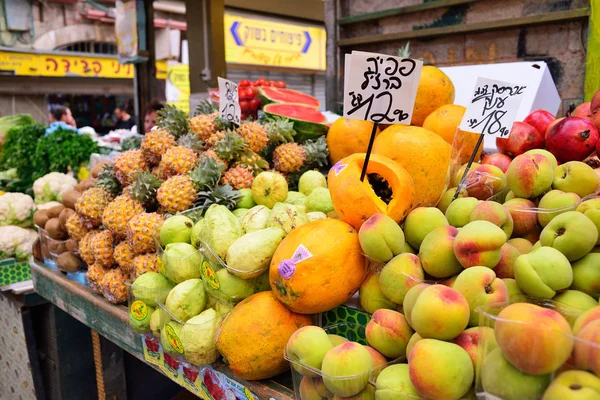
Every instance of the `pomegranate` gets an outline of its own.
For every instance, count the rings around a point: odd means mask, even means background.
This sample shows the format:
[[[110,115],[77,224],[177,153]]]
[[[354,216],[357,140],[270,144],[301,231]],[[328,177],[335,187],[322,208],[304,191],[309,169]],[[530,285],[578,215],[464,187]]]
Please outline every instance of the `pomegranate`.
[[[545,110],[536,110],[531,113],[525,118],[523,122],[527,123],[537,129],[541,134],[545,135],[549,125],[555,120],[555,116],[549,112]]]
[[[591,103],[589,102],[584,102],[578,106],[571,112],[570,116],[583,118],[586,119],[590,120],[591,118]]]
[[[567,117],[557,123],[549,129],[546,139],[546,146],[547,150],[554,154],[558,161],[562,163],[570,161],[582,161],[594,151],[595,151],[599,136],[597,130],[590,121],[579,117]]]
[[[555,125],[561,121],[564,120],[565,117],[561,117],[556,119],[550,123],[544,135],[546,137],[547,137],[549,130]]]
[[[499,151],[511,157],[515,157],[524,153],[529,150],[540,148],[544,148],[544,136],[536,128],[529,124],[524,122],[514,122],[514,123],[507,139],[499,138],[496,139],[496,145]]]
[[[500,153],[496,153],[490,154],[484,156],[480,164],[486,164],[493,165],[501,169],[505,174],[510,164],[512,159],[508,156],[504,154]]]
[[[596,92],[592,98],[590,106],[591,113],[591,117],[590,119],[592,123],[596,128],[596,129],[600,129],[600,90]]]

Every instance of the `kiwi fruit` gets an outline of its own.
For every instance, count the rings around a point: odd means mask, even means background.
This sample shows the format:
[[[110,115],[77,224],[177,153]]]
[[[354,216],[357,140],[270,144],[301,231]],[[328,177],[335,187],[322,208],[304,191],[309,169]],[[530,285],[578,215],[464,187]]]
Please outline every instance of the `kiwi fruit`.
[[[64,205],[60,204],[59,204],[48,209],[48,214],[49,218],[57,218],[63,210],[65,208]]]
[[[75,213],[76,212],[72,209],[68,208],[64,208],[59,215],[59,222],[60,226],[63,230],[67,231],[66,227],[66,223],[68,219],[71,215]]]
[[[72,254],[77,255],[79,250],[79,242],[73,239],[68,239],[65,244],[67,251],[71,253]]]
[[[68,252],[63,252],[58,258],[56,262],[57,267],[60,271],[67,272],[77,272],[83,265],[83,261],[78,257]]]
[[[74,189],[80,192],[83,192],[88,189],[95,186],[96,182],[96,180],[91,178],[88,178],[81,181],[76,185],[75,185]]]
[[[81,196],[81,192],[80,192],[76,190],[72,190],[67,192],[62,196],[62,204],[66,207],[71,209],[75,209],[75,204],[78,199]]]
[[[41,239],[38,237],[34,243],[32,247],[34,260],[43,262],[42,248],[41,243]]]
[[[100,162],[93,167],[90,172],[92,178],[97,178],[104,169],[104,166],[112,164],[106,161],[101,161],[103,162]]]
[[[57,241],[49,240],[48,243],[48,249],[51,255],[56,255],[61,254],[66,251],[67,251],[66,242],[64,241]]]
[[[63,240],[67,238],[67,231],[61,228],[59,218],[54,218],[50,218],[47,222],[45,226],[45,230],[47,231],[48,236],[52,239],[59,240]]]
[[[33,218],[34,222],[35,225],[42,229],[45,229],[45,226],[47,222],[50,218],[48,214],[48,210],[37,210],[34,214]]]

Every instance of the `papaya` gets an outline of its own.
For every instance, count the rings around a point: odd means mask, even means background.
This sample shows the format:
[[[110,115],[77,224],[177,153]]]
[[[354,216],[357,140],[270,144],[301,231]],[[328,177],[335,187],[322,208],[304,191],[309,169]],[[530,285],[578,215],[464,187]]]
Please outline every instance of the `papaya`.
[[[343,158],[355,153],[363,153],[367,151],[370,138],[373,127],[373,122],[341,117],[332,124],[327,134],[327,144],[329,151],[329,157],[332,165],[336,163]],[[376,135],[380,133],[380,129],[376,128]]]
[[[329,310],[346,302],[359,288],[367,273],[367,263],[361,249],[357,231],[351,226],[343,221],[332,219],[321,219],[309,223],[295,229],[280,243],[271,261],[269,274],[271,287],[275,296],[289,309],[299,314],[313,314]]]
[[[340,220],[344,221],[357,229],[374,214],[381,213],[386,214],[397,222],[401,222],[416,204],[416,188],[413,180],[405,168],[393,160],[385,156],[377,154],[371,154],[366,173],[365,179],[361,182],[360,177],[365,158],[365,153],[357,153],[344,158],[331,168],[328,175],[328,184],[334,208]]]
[[[292,312],[276,299],[272,291],[258,292],[237,304],[223,322],[217,334],[216,345],[232,372],[241,379],[250,380],[266,379],[284,372],[289,369],[289,364],[284,357],[284,351],[287,343],[292,334],[298,329],[311,324],[312,320],[310,316],[297,314]]]

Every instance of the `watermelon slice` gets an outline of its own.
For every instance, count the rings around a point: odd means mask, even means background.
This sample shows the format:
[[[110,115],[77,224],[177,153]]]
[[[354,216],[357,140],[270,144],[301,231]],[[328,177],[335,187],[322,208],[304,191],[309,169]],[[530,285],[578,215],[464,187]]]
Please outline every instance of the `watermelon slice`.
[[[288,103],[272,103],[264,106],[263,111],[268,115],[272,116],[274,115],[288,118],[294,124],[294,128],[296,132],[295,141],[302,141],[311,139],[315,139],[327,133],[329,128],[325,124],[327,121],[324,115],[315,108],[304,104]]]
[[[259,87],[259,95],[263,104],[278,103],[291,103],[302,104],[314,107],[315,108],[320,108],[320,101],[314,97],[304,93],[290,89],[270,87]]]

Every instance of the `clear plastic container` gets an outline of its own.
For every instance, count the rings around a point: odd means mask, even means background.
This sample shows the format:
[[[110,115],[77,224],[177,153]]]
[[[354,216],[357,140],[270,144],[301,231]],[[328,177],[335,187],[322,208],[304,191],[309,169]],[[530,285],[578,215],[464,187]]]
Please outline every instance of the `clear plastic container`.
[[[570,370],[593,370],[595,359],[596,374],[600,374],[600,343],[596,332],[596,342],[588,340],[590,336],[585,334],[586,329],[579,329],[575,323],[583,310],[561,303],[522,296],[509,302],[482,306],[477,309],[480,316],[480,327],[494,329],[494,335],[481,335],[478,345],[479,358],[477,364],[475,387],[477,398],[510,400],[514,399],[533,400],[541,399],[549,386],[562,372]],[[576,336],[573,329],[579,330]]]
[[[161,246],[158,240],[156,241],[157,255],[161,262],[159,264],[160,269],[159,272],[175,283],[194,278],[201,278],[201,268],[204,256],[200,250],[196,249],[190,243],[174,243],[168,246],[170,251],[165,251],[165,248]]]
[[[164,302],[171,288],[161,289],[149,288],[127,283],[128,289],[128,298],[129,324],[132,329],[139,333],[153,335],[160,338],[160,329],[168,320],[165,315],[153,314],[159,309],[158,302]]]
[[[43,229],[38,227],[38,229],[40,240],[43,260],[46,265],[56,269],[58,269],[57,265],[57,261],[60,255],[67,252],[66,243],[69,240],[59,240],[53,239],[49,236],[47,231]]]
[[[363,391],[373,391],[374,387],[369,382],[369,377],[372,371],[370,370],[360,374],[342,377],[330,377],[324,374],[319,370],[301,363],[301,362],[294,360],[286,353],[285,358],[290,364],[295,395],[294,399],[307,400],[314,398],[309,396],[316,391],[324,398],[331,398],[333,396],[329,388],[336,390],[341,394],[347,394],[345,397],[352,396]],[[362,328],[363,332],[366,327],[348,323],[340,323],[323,328],[328,334],[341,336],[349,341],[355,341],[360,336],[365,336],[355,333]],[[348,390],[358,392],[354,394],[349,394]],[[363,343],[357,342],[366,346],[366,342]]]

